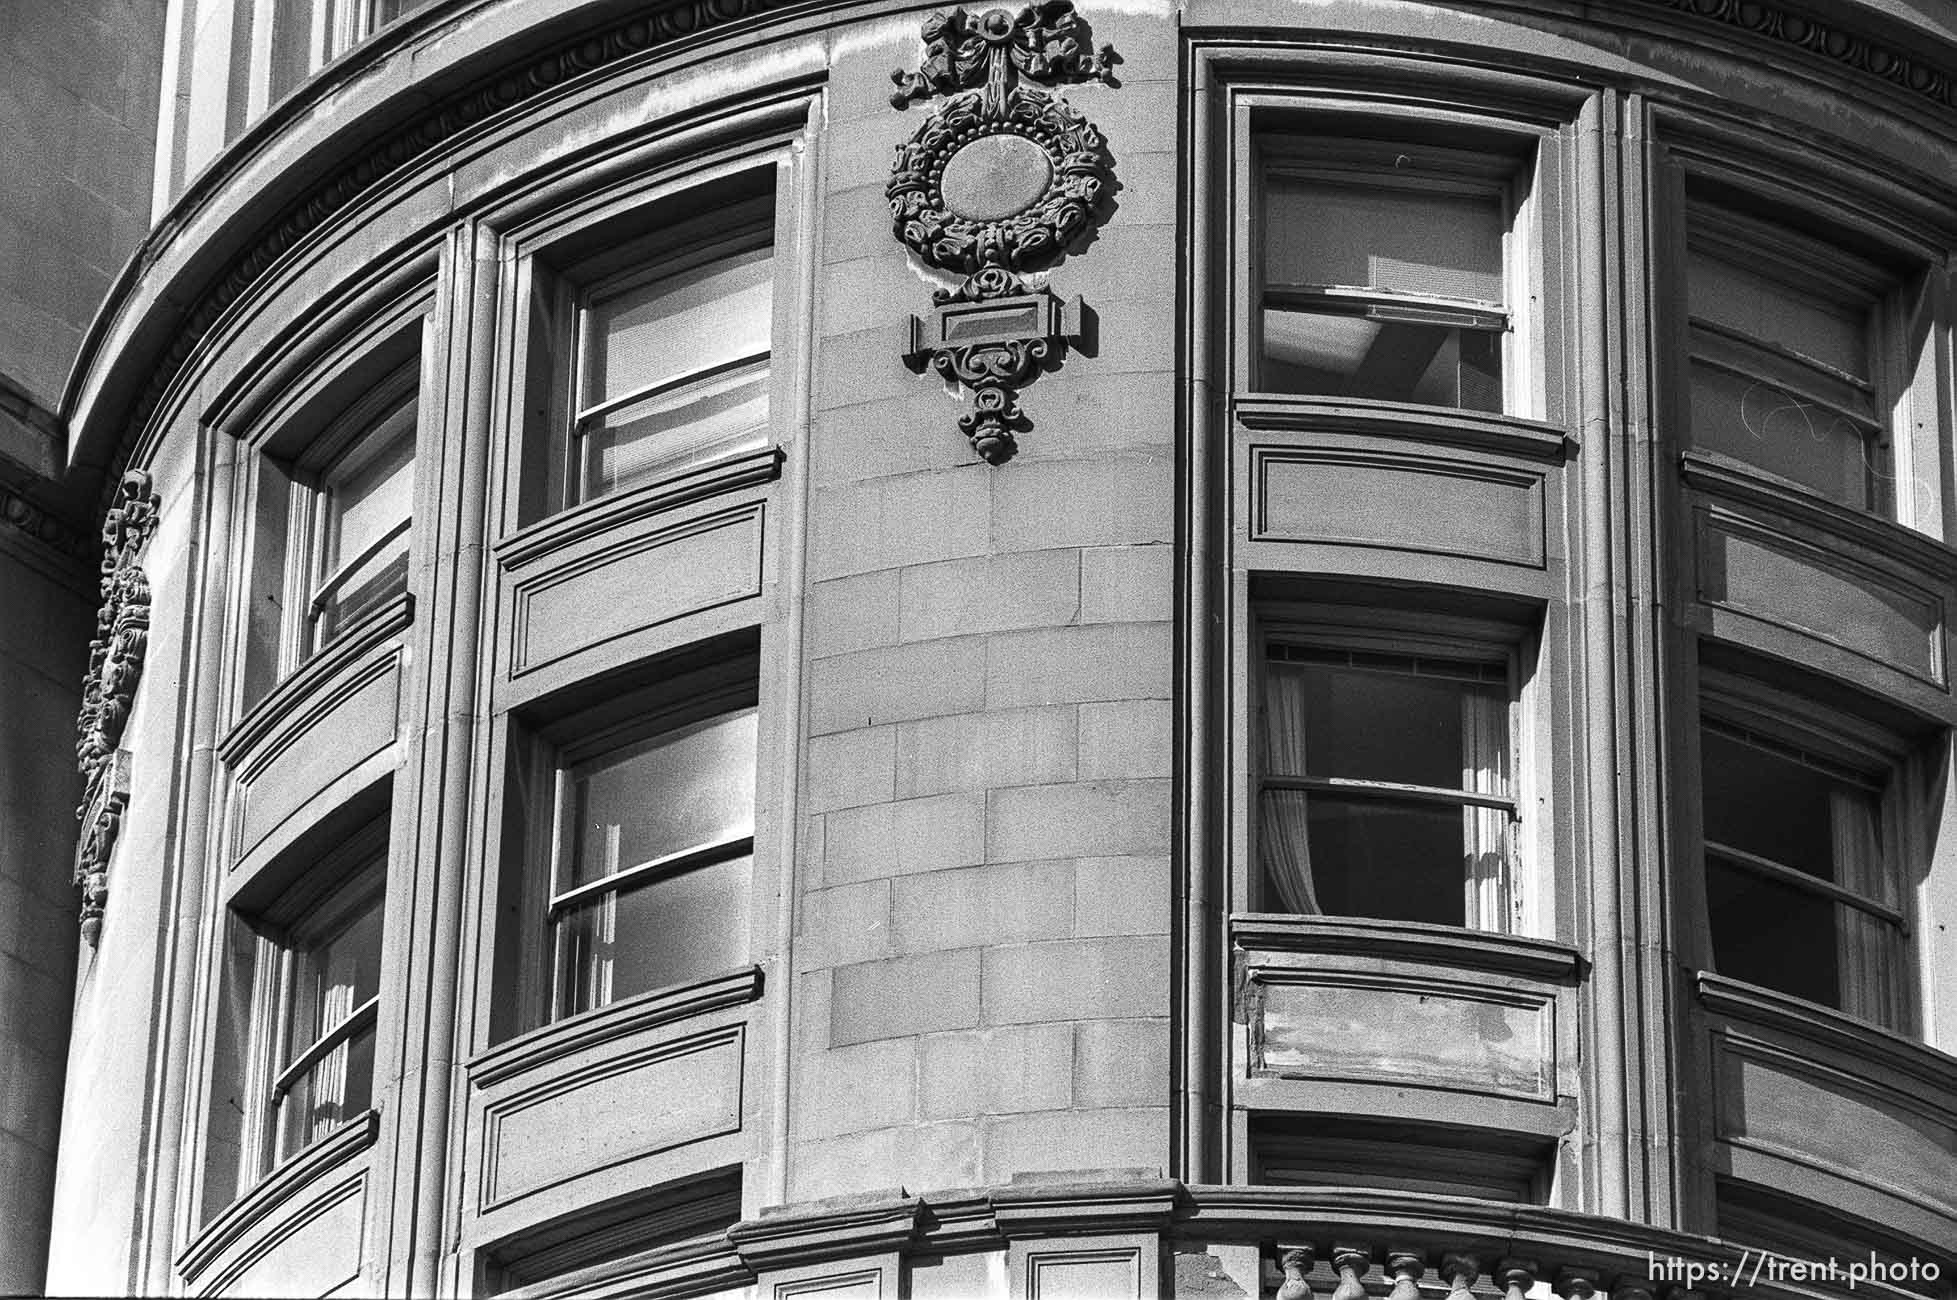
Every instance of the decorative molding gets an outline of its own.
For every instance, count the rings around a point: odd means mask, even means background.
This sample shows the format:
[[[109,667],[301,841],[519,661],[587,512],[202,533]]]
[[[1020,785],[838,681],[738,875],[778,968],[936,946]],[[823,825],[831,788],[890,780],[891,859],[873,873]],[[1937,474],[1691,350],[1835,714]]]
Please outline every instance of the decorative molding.
[[[278,1218],[295,1199],[330,1173],[340,1170],[374,1145],[379,1129],[379,1114],[371,1109],[358,1114],[269,1173],[257,1185],[245,1191],[206,1225],[177,1256],[176,1265],[180,1277],[193,1281],[227,1251],[268,1222]],[[364,1175],[364,1165],[357,1174]]]
[[[464,1066],[476,1088],[492,1088],[565,1056],[625,1040],[659,1027],[759,1000],[764,987],[761,968],[750,966],[611,1003],[604,1008],[538,1028],[477,1055]]]
[[[1697,998],[1707,1012],[1747,1026],[1775,1031],[1925,1084],[1950,1105],[1957,1106],[1957,1056],[1831,1008],[1702,970],[1692,974]]]
[[[931,15],[922,27],[926,53],[916,72],[893,71],[895,108],[935,96],[947,97],[897,150],[886,192],[896,238],[928,265],[967,277],[957,288],[935,292],[935,330],[913,316],[904,360],[917,368],[928,360],[941,375],[974,391],[973,410],[958,421],[980,458],[997,466],[1015,454],[1016,436],[1032,426],[1018,405],[1018,393],[1081,338],[1081,308],[1028,283],[1020,273],[1049,267],[1094,224],[1114,181],[1113,162],[1100,131],[1063,99],[1027,82],[1113,81],[1114,50],[1105,45],[1096,53],[1069,0],[1044,0],[1014,11],[995,7],[976,17],[959,8]]]
[[[85,796],[76,814],[83,823],[74,871],[75,884],[82,890],[81,934],[91,946],[98,940],[108,891],[107,872],[128,798],[128,762],[118,751],[146,658],[151,593],[139,556],[157,526],[160,503],[147,472],[136,470],[123,474],[115,503],[104,518],[101,596],[96,635],[91,643],[78,724],[77,763],[86,780]]]
[[[129,412],[123,440],[111,464],[130,455],[148,422],[187,363],[199,351],[219,318],[289,250],[389,177],[439,150],[463,133],[578,79],[668,43],[698,38],[711,30],[792,5],[797,0],[672,0],[628,21],[563,45],[477,81],[472,88],[451,97],[378,139],[286,207],[219,273],[174,330],[170,345],[150,368],[151,378]],[[137,251],[137,263],[154,258],[156,250],[147,245]],[[174,212],[159,232],[174,228]]]
[[[1278,952],[1348,955],[1415,962],[1529,978],[1557,984],[1574,984],[1586,965],[1576,949],[1556,941],[1423,923],[1348,917],[1317,917],[1286,914],[1240,913],[1231,916],[1229,926],[1233,945],[1247,954]]]
[[[1747,33],[1810,52],[1854,72],[1879,78],[1945,109],[1957,104],[1957,77],[1924,59],[1884,42],[1764,0],[1640,0],[1645,6],[1687,14],[1704,22]]]
[[[0,481],[0,524],[53,549],[68,558],[87,560],[95,550],[93,540],[82,530],[74,527],[68,521],[30,500],[16,489]]]

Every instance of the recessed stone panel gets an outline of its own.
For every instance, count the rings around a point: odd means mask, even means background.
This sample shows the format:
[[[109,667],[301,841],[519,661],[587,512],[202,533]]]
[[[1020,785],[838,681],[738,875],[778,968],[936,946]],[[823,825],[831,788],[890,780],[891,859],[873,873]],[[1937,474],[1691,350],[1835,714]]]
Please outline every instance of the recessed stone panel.
[[[1727,1044],[1722,1050],[1717,1125],[1721,1139],[1786,1156],[1852,1181],[1872,1185],[1957,1212],[1957,1189],[1950,1172],[1957,1167],[1957,1124],[1897,1096],[1884,1094]]]
[[[247,767],[240,775],[243,797],[239,828],[239,852],[249,851],[299,809],[339,779],[392,742],[397,730],[399,695],[398,661],[391,659],[377,670],[365,668],[345,687],[323,692],[320,704],[299,725],[270,743],[267,756]]]
[[[1484,559],[1534,568],[1545,565],[1543,484],[1540,475],[1493,465],[1352,449],[1252,447],[1251,452],[1251,535],[1256,540],[1340,543]]]
[[[1260,981],[1253,1069],[1291,1076],[1410,1081],[1457,1089],[1466,1088],[1554,1100],[1553,1031],[1545,1005],[1523,999],[1503,1000],[1411,983]]]
[[[742,1030],[729,1028],[601,1060],[489,1103],[485,1111],[482,1201],[485,1210],[547,1187],[651,1153],[739,1130],[741,1119]]]
[[[761,580],[762,506],[754,504],[670,527],[642,531],[556,564],[541,562],[541,572],[518,579],[514,591],[513,673],[519,674],[596,645],[688,615],[758,594]]]
[[[1792,538],[1781,538],[1736,521],[1712,519],[1701,531],[1699,592],[1704,600],[1817,637],[1920,678],[1942,684],[1945,672],[1938,649],[1943,613],[1933,596],[1911,590],[1899,582],[1833,558]]]
[[[360,1276],[365,1216],[365,1176],[333,1188],[300,1207],[238,1259],[208,1294],[259,1297],[309,1297],[327,1294]]]

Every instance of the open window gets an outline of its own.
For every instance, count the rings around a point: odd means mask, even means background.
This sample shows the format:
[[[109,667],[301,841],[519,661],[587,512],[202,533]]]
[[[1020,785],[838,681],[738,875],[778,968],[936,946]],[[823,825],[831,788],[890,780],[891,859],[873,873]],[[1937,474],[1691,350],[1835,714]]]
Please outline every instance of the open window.
[[[1270,620],[1262,631],[1261,716],[1258,726],[1256,852],[1263,910],[1421,922],[1500,931],[1520,929],[1518,745],[1517,711],[1521,645],[1498,630],[1459,620],[1454,634]]]
[[[1900,1032],[1913,1032],[1906,822],[1901,765],[1893,749],[1872,744],[1873,732],[1842,717],[1833,728],[1812,725],[1831,711],[1717,674],[1702,703],[1700,746],[1705,884],[1713,964],[1723,975],[1836,1009]]]
[[[1259,137],[1261,286],[1256,321],[1260,340],[1256,388],[1263,392],[1359,398],[1494,411],[1516,408],[1515,304],[1527,296],[1510,238],[1527,191],[1527,173],[1517,157],[1415,140],[1267,134]]]

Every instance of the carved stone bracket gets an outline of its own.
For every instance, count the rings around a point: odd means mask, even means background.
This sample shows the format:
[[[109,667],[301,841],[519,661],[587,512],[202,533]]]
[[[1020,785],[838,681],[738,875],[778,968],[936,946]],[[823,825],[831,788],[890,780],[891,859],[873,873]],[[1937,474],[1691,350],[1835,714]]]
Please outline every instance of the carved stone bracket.
[[[77,815],[83,824],[75,863],[75,881],[82,894],[81,933],[91,945],[97,941],[108,890],[107,870],[128,797],[128,759],[119,749],[146,656],[151,592],[138,557],[157,526],[160,502],[145,471],[130,471],[121,478],[115,501],[104,520],[101,588],[102,596],[78,721],[77,756],[87,787]]]
[[[948,96],[897,150],[886,192],[896,237],[928,265],[966,277],[955,290],[938,291],[933,322],[911,318],[904,359],[920,369],[927,360],[942,375],[973,390],[975,407],[959,423],[982,459],[1000,465],[1016,450],[1016,435],[1032,425],[1018,405],[1018,393],[1080,333],[1080,308],[1026,282],[1021,273],[1051,266],[1095,222],[1115,176],[1101,132],[1062,99],[1026,83],[1112,79],[1113,49],[1093,51],[1069,0],[1044,0],[1016,11],[995,8],[975,17],[961,8],[933,15],[922,27],[927,53],[916,72],[894,71],[892,102],[898,109],[931,96]]]

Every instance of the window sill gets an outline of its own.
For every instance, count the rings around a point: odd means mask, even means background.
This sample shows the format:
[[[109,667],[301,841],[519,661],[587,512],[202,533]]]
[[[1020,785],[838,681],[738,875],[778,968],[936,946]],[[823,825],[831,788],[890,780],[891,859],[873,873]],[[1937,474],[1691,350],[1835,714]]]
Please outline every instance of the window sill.
[[[619,494],[605,496],[561,511],[524,527],[493,545],[493,552],[505,571],[514,571],[577,542],[631,522],[736,489],[768,483],[778,478],[785,455],[778,446],[770,446],[717,460]]]
[[[373,610],[370,615],[320,650],[248,710],[217,746],[220,759],[235,770],[241,757],[255,749],[287,723],[346,670],[413,624],[413,597],[404,591]]]
[[[1942,1092],[1957,1092],[1957,1057],[1884,1027],[1822,1005],[1706,971],[1696,971],[1693,977],[1699,1002],[1709,1012],[1757,1026],[1773,1029],[1844,1052],[1882,1069],[1904,1074]]]
[[[1418,406],[1365,399],[1254,394],[1235,398],[1231,407],[1236,420],[1246,428],[1259,431],[1303,431],[1355,433],[1505,452],[1534,460],[1559,461],[1574,453],[1580,444],[1558,425],[1516,416],[1454,408]]]
[[[1237,913],[1230,918],[1230,934],[1234,946],[1244,950],[1349,955],[1407,960],[1526,977],[1554,983],[1574,983],[1584,963],[1576,949],[1554,941],[1421,923],[1354,918],[1261,913]]]
[[[1847,506],[1806,487],[1720,453],[1688,449],[1680,455],[1681,476],[1686,485],[1724,500],[1766,509],[1864,545],[1884,555],[1899,556],[1926,571],[1945,577],[1957,577],[1957,549],[1930,535],[1872,511]]]
[[[316,1181],[371,1148],[378,1134],[379,1112],[371,1110],[349,1121],[278,1166],[216,1216],[176,1258],[178,1276],[188,1279],[197,1278],[225,1253]]]
[[[476,1055],[465,1066],[471,1081],[478,1088],[492,1087],[556,1059],[604,1043],[633,1036],[648,1029],[758,1000],[764,981],[760,967],[748,966],[734,971],[643,994],[533,1030]]]

